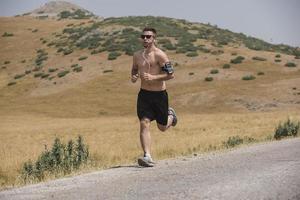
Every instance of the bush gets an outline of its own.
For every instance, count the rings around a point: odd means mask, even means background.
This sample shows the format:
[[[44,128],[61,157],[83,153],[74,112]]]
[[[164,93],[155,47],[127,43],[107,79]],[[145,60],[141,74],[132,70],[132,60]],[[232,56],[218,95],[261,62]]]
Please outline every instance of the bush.
[[[238,136],[232,136],[234,137],[229,137],[227,141],[222,143],[224,144],[223,145],[227,148],[233,148],[235,146],[239,145],[243,143],[243,139]]]
[[[230,64],[224,64],[223,67],[223,69],[229,69],[230,68]]]
[[[242,80],[252,80],[256,79],[256,77],[252,75],[247,75],[243,77],[242,76]]]
[[[284,65],[287,67],[296,67],[296,64],[291,62],[289,62]]]
[[[4,64],[10,64],[10,61],[5,61]]]
[[[258,72],[257,75],[264,75],[266,73],[262,72]]]
[[[216,74],[219,73],[219,70],[217,69],[213,69],[209,72],[212,74]]]
[[[48,71],[50,73],[54,72],[58,70],[57,68],[49,68]]]
[[[2,36],[3,37],[11,37],[15,35],[13,33],[9,33],[5,32]]]
[[[274,56],[277,58],[280,58],[281,56],[282,55],[278,54]]]
[[[82,56],[77,59],[79,60],[81,60],[79,61],[87,59],[89,57],[86,56]]]
[[[213,81],[213,77],[206,77],[205,80],[206,81],[208,82]]]
[[[116,57],[118,57],[122,54],[118,52],[110,52],[108,56],[108,60],[114,60],[118,58]]]
[[[279,59],[275,59],[275,62],[281,62],[281,60]]]
[[[256,56],[251,59],[261,61],[266,61],[268,59]]]
[[[103,73],[109,73],[113,72],[113,70],[103,70]]]
[[[82,70],[82,66],[77,66],[79,67],[74,67],[73,70],[75,72],[81,72]]]
[[[191,57],[195,57],[199,55],[197,52],[188,52],[186,55],[186,56]]]
[[[299,135],[299,132],[300,122],[294,122],[289,119],[287,121],[282,124],[281,123],[276,127],[274,137],[277,141],[278,140],[284,137],[295,136]]]
[[[6,85],[9,86],[11,86],[16,84],[16,82],[10,82]]]
[[[67,71],[66,69],[65,71],[60,72],[56,75],[60,78],[63,77],[69,73],[68,69]]]
[[[56,175],[61,173],[68,174],[72,172],[72,170],[77,169],[83,164],[87,163],[89,155],[88,147],[84,144],[81,136],[78,136],[76,145],[71,139],[67,144],[62,144],[58,138],[55,139],[51,150],[48,150],[46,145],[45,150],[34,163],[30,160],[24,163],[21,171],[21,175],[24,181],[27,182],[33,180],[38,180],[40,181],[44,179],[46,174],[52,175]]]
[[[245,143],[249,143],[254,142],[257,140],[251,137],[246,136],[243,138],[238,137],[240,136],[232,136],[234,137],[229,137],[227,141],[222,143],[224,144],[223,145],[227,148],[232,148],[239,145]]]
[[[14,79],[18,79],[23,77],[27,74],[17,74],[19,75],[15,75]]]
[[[239,56],[237,57],[233,59],[232,58],[230,62],[233,64],[235,64],[242,63],[242,62],[245,58],[241,56]]]
[[[40,73],[35,73],[34,76],[36,78],[40,77],[45,73],[41,72],[38,72]]]

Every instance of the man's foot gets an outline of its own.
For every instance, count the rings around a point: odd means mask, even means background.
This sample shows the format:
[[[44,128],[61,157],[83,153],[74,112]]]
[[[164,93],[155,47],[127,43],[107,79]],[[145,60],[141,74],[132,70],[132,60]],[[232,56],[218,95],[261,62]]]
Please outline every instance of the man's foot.
[[[155,163],[154,162],[152,159],[152,158],[144,156],[144,157],[138,159],[138,163],[140,166],[147,167],[153,167]]]
[[[177,118],[176,113],[174,109],[170,107],[168,110],[168,114],[173,116],[173,120],[171,125],[174,126],[176,126],[177,122]]]

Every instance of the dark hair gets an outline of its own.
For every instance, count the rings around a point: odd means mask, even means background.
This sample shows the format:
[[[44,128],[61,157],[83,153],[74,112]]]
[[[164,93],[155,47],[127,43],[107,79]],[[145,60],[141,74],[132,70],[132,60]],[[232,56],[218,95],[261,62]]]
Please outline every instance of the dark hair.
[[[145,27],[143,30],[143,32],[148,31],[150,31],[154,33],[155,36],[157,32],[156,33],[156,29],[148,27]]]

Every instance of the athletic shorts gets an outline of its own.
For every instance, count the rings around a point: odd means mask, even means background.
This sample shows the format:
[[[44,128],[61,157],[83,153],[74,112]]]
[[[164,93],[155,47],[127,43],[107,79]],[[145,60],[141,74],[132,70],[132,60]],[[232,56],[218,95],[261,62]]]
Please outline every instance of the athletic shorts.
[[[168,107],[169,109],[168,100],[168,95],[166,90],[160,91],[150,91],[142,89],[141,89],[138,95],[137,104],[137,114],[139,119],[147,118],[152,121],[155,120],[160,124],[163,125],[167,125],[168,119]]]

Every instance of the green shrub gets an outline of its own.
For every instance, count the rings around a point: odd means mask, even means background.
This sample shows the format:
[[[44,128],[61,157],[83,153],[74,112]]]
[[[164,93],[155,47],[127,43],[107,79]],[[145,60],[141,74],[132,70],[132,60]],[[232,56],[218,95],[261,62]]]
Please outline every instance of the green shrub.
[[[232,58],[230,62],[233,64],[235,64],[242,63],[242,62],[245,58],[241,56],[237,56],[237,57],[233,59]]]
[[[48,71],[50,73],[52,73],[58,70],[57,68],[49,68]]]
[[[108,73],[113,72],[113,70],[103,70],[103,73]]]
[[[280,54],[276,54],[275,56],[276,58],[280,58],[282,56]]]
[[[13,35],[15,34],[6,32],[1,36],[4,37],[10,37],[15,36]]]
[[[64,49],[63,52],[64,55],[67,55],[72,53],[73,51],[73,49]]]
[[[219,70],[217,69],[213,69],[209,72],[212,74],[216,74],[219,73]]]
[[[46,145],[45,149],[35,162],[33,162],[30,160],[24,163],[21,172],[21,176],[25,182],[33,181],[36,180],[40,181],[44,179],[46,175],[57,175],[63,173],[64,175],[69,174],[74,170],[78,169],[82,164],[86,164],[89,158],[89,154],[88,147],[84,143],[82,138],[83,137],[79,136],[75,144],[71,139],[67,144],[60,143],[62,142],[56,137],[52,146],[51,150],[48,150]]]
[[[191,57],[195,57],[199,55],[197,52],[191,51],[193,52],[188,52],[186,55],[186,56]]]
[[[27,60],[22,60],[21,63],[25,63],[26,61]]]
[[[223,145],[227,148],[232,148],[241,144],[246,143],[251,143],[256,141],[257,140],[251,137],[246,136],[243,138],[242,138],[239,136],[232,136],[234,137],[229,137],[227,141],[223,142]]]
[[[70,71],[68,70],[64,70],[66,71],[59,72],[57,75],[59,78],[66,76]]]
[[[35,29],[31,31],[34,33],[39,31],[37,30],[39,29]]]
[[[10,82],[6,85],[11,86],[16,84],[16,82]]]
[[[35,73],[34,76],[36,78],[40,77],[45,73],[41,72],[38,72],[40,73]]]
[[[300,122],[294,122],[289,119],[287,121],[282,124],[281,123],[276,127],[274,137],[277,141],[278,140],[284,137],[295,136],[299,135],[299,132]]]
[[[77,66],[79,67],[74,67],[73,70],[75,72],[81,72],[82,70],[82,66]]]
[[[194,75],[194,72],[189,72],[190,77],[192,75]]]
[[[27,70],[26,69],[25,74],[30,74],[31,72],[31,70]]]
[[[254,60],[261,61],[266,61],[268,59],[256,56],[251,58]]]
[[[87,56],[82,56],[77,59],[79,60],[81,60],[79,61],[87,59],[89,57]]]
[[[291,62],[289,62],[284,65],[287,67],[296,67],[296,64]]]
[[[14,79],[18,79],[23,77],[27,74],[18,74],[14,76]]]
[[[247,75],[243,77],[242,76],[242,80],[252,80],[256,79],[256,77],[252,75]]]
[[[281,62],[281,60],[279,59],[275,59],[275,62]]]
[[[232,136],[234,137],[229,137],[227,141],[222,143],[224,144],[223,145],[227,148],[232,148],[243,143],[243,139],[238,136]]]
[[[213,81],[213,77],[206,77],[205,80],[206,81],[208,82]]]
[[[44,74],[40,77],[43,79],[49,77],[50,74]]]
[[[5,61],[4,64],[10,64],[10,61]]]
[[[230,64],[224,64],[223,67],[223,69],[229,69],[230,68]]]
[[[257,75],[265,75],[265,73],[263,72],[258,72]]]
[[[116,57],[118,57],[122,54],[118,52],[110,52],[108,55],[108,60],[114,60],[118,58]]]

